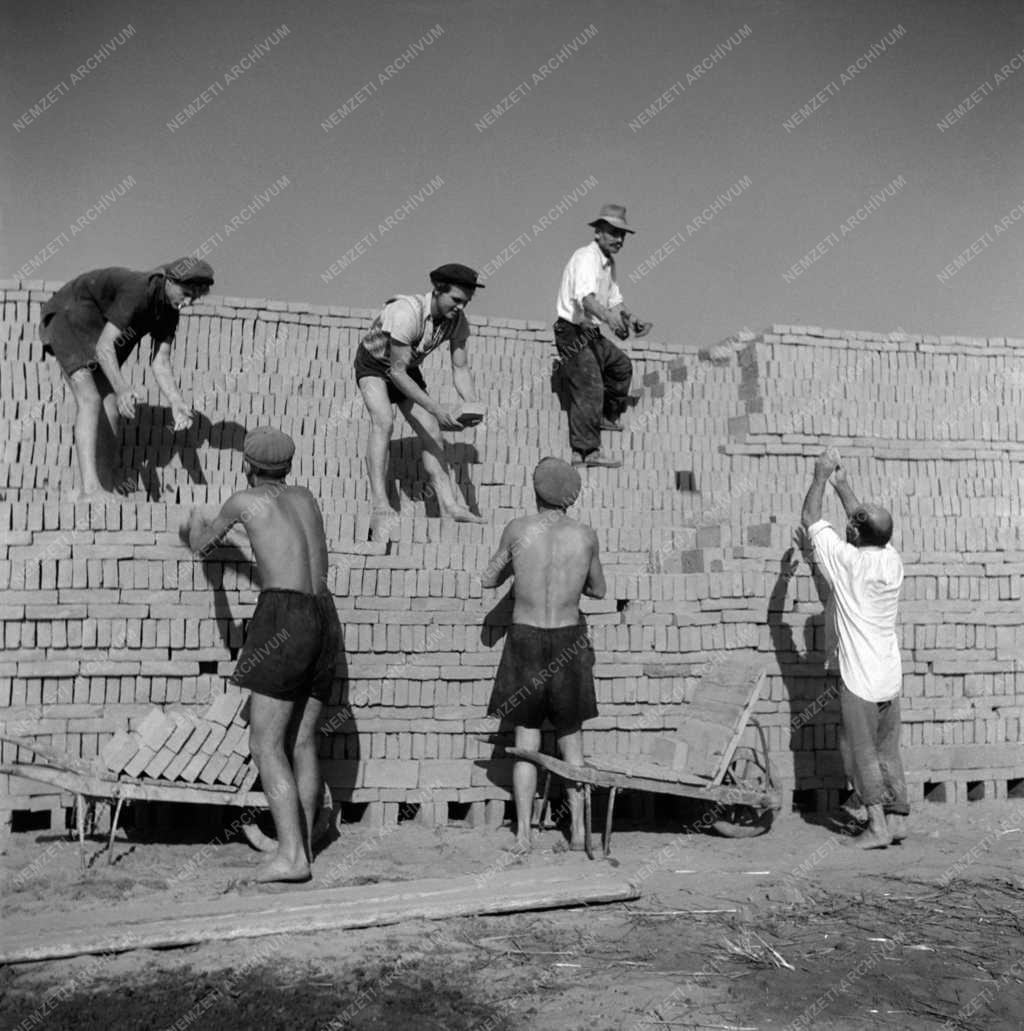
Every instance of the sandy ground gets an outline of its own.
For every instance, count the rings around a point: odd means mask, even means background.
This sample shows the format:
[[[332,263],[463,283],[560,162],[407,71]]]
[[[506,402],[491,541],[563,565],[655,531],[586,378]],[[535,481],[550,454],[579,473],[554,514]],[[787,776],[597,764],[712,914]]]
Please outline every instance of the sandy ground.
[[[9,966],[0,971],[0,1028],[173,1028],[536,1029],[745,1028],[917,1028],[1020,1029],[1024,1023],[1024,802],[925,805],[911,817],[911,837],[899,847],[863,854],[830,823],[786,815],[759,839],[730,840],[688,831],[682,814],[659,829],[617,828],[609,862],[562,851],[562,835],[553,829],[540,833],[534,854],[522,861],[501,850],[512,843],[511,832],[401,825],[389,833],[345,826],[318,856],[315,873],[344,885],[463,874],[499,881],[506,865],[578,868],[580,878],[607,862],[643,886],[637,902],[572,910],[410,923],[366,930],[277,936],[239,942]],[[170,899],[197,900],[262,889],[237,884],[258,858],[243,841],[226,841],[207,825],[188,842],[171,844],[120,836],[112,866],[98,838],[81,849],[58,833],[19,834],[10,838],[1,857],[5,916],[134,909]]]

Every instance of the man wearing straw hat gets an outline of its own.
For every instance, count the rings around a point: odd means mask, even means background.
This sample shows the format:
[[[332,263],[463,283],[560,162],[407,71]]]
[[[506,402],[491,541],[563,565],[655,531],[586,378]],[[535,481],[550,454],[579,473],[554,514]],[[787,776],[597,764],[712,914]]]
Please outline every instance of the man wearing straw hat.
[[[645,336],[652,324],[637,321],[624,307],[623,298],[616,281],[614,256],[621,250],[627,234],[635,233],[627,224],[625,206],[607,203],[590,225],[594,230],[594,241],[574,252],[564,270],[556,303],[555,341],[561,364],[562,383],[568,396],[569,435],[573,464],[594,467],[617,467],[623,464],[600,451],[601,430],[622,430],[619,419],[627,404],[632,375],[632,363],[626,354],[600,331],[601,324],[607,325],[619,340],[626,340],[632,330],[636,336]]]

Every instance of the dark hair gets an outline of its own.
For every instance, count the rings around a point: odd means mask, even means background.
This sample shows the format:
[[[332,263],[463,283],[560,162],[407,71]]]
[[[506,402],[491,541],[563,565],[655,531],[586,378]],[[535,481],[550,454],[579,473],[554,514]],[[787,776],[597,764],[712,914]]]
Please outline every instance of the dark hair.
[[[270,469],[260,466],[247,458],[253,473],[263,479],[276,480],[284,480],[291,471],[291,461],[286,467]]]
[[[456,286],[462,288],[471,298],[475,292],[476,287],[465,283],[451,281],[439,279],[431,279],[432,286],[443,294],[449,293],[452,287]]]

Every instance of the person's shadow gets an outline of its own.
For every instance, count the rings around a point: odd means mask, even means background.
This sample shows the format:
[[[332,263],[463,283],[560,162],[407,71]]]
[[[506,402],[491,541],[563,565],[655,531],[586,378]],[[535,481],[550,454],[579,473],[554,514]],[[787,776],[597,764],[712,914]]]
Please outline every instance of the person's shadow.
[[[424,501],[426,517],[440,518],[440,505],[422,464],[422,446],[418,437],[414,435],[390,440],[386,476],[389,504],[397,511],[401,511],[403,497],[413,501]],[[469,472],[471,466],[481,461],[475,444],[445,440],[445,457],[456,483],[456,501],[464,500],[467,507],[475,514],[480,514],[476,489]]]
[[[207,485],[208,481],[200,459],[200,450],[205,446],[211,449],[243,452],[246,427],[232,420],[221,420],[213,424],[204,413],[195,412],[192,426],[187,430],[171,433],[173,418],[169,407],[140,405],[135,423],[122,428],[123,447],[133,447],[133,457],[128,469],[129,476],[136,476],[149,501],[174,500],[175,486],[171,483],[164,483],[163,471],[177,459],[193,485]],[[156,438],[131,440],[133,432],[137,437]],[[162,443],[169,435],[170,444]]]
[[[828,747],[816,743],[827,739],[829,728],[838,724],[839,701],[835,678],[826,675],[825,626],[824,608],[830,598],[830,587],[812,560],[809,551],[804,550],[803,557],[808,563],[823,610],[805,621],[802,646],[798,645],[791,624],[786,620],[788,588],[800,565],[799,549],[794,545],[781,556],[777,579],[769,599],[767,619],[773,647],[789,699],[790,721],[790,750],[793,754],[794,782],[798,803],[803,792],[814,790],[801,788],[802,784],[828,785],[845,784],[845,775],[838,746]],[[807,822],[823,822],[813,803],[796,806]]]

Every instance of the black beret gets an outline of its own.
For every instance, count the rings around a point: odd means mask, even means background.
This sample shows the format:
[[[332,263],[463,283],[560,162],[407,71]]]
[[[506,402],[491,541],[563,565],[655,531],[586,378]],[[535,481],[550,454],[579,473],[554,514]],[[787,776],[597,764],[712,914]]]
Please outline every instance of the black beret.
[[[475,289],[483,289],[484,285],[478,281],[478,273],[470,267],[457,263],[447,263],[429,272],[429,276],[432,282],[443,282]]]

